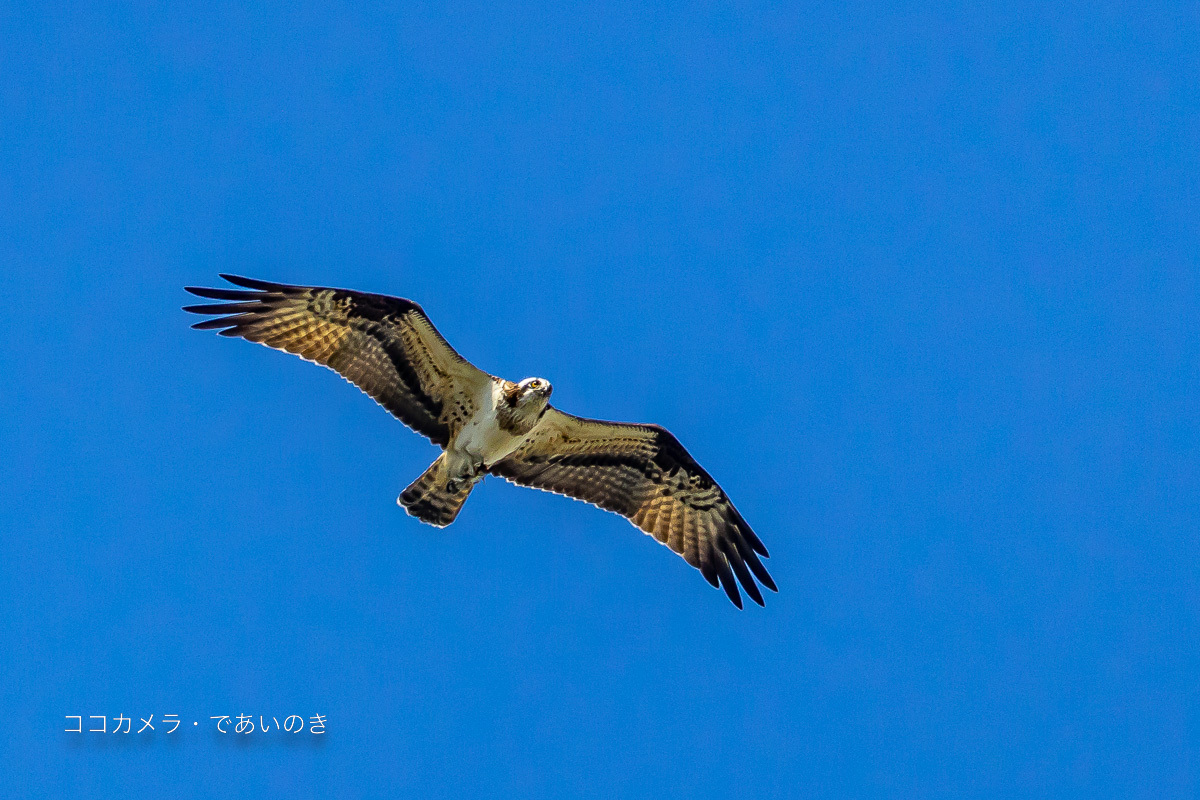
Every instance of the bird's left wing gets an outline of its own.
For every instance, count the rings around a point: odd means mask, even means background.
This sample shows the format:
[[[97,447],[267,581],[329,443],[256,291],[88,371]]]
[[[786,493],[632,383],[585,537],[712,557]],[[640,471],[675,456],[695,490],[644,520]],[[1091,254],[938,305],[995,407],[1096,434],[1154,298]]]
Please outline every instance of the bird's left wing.
[[[762,606],[764,600],[753,578],[775,592],[777,588],[758,556],[767,557],[768,552],[723,491],[669,431],[658,426],[617,423],[576,417],[550,407],[525,444],[508,457],[490,466],[489,472],[515,483],[577,498],[625,516],[631,523],[672,549],[700,571],[713,587],[722,586],[734,605],[743,606],[734,575],[748,595]]]
[[[465,360],[448,344],[417,304],[401,298],[332,288],[285,285],[224,274],[220,276],[242,289],[186,287],[187,292],[226,303],[186,306],[185,311],[216,316],[191,326],[200,329],[217,329],[221,335],[239,337],[292,353],[330,368],[361,389],[408,426],[444,447],[472,411],[475,399],[492,378]]]

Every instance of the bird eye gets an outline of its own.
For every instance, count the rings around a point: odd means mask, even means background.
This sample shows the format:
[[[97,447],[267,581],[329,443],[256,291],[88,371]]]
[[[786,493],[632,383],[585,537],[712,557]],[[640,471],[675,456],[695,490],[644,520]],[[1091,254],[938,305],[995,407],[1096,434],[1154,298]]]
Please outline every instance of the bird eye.
[[[534,380],[530,383],[531,388],[538,388],[540,385],[540,381],[538,380]]]

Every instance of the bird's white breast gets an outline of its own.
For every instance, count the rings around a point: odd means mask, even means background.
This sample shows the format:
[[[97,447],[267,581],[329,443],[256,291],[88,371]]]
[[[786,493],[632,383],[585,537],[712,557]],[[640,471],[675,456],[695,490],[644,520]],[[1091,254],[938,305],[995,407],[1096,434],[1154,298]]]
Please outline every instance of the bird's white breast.
[[[447,448],[457,454],[469,455],[474,461],[493,464],[513,452],[526,437],[511,434],[501,428],[497,416],[497,406],[502,400],[498,384],[492,381],[477,400],[475,411]]]

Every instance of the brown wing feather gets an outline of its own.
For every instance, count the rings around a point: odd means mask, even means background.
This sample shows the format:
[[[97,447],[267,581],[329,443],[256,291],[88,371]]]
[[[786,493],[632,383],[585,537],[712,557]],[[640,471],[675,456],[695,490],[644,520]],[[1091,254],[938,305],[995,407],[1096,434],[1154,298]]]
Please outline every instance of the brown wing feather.
[[[634,525],[672,549],[700,571],[713,587],[721,586],[739,609],[742,604],[736,581],[761,606],[763,598],[751,574],[772,591],[778,590],[758,556],[767,557],[768,552],[720,487],[669,432],[659,426],[626,424],[579,418],[550,407],[526,444],[508,457],[490,466],[490,472],[515,483],[570,496],[626,516]]]
[[[458,355],[437,331],[419,305],[405,299],[332,288],[284,285],[228,275],[220,276],[245,290],[185,287],[196,296],[231,302],[184,307],[186,311],[217,316],[192,325],[198,329],[217,329],[223,336],[236,336],[295,354],[332,369],[363,390],[402,422],[444,447],[473,409],[473,397],[491,378]]]

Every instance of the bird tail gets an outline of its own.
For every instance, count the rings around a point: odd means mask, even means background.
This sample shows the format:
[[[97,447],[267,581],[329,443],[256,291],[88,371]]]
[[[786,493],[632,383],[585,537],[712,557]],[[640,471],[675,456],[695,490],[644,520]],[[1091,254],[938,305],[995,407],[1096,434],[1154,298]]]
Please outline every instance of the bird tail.
[[[446,463],[446,457],[444,453],[434,461],[430,467],[399,495],[397,502],[404,507],[409,514],[431,525],[443,527],[453,522],[479,478],[464,477],[452,482]]]

